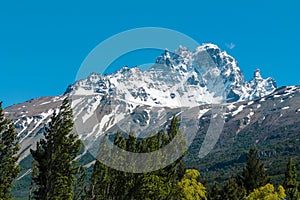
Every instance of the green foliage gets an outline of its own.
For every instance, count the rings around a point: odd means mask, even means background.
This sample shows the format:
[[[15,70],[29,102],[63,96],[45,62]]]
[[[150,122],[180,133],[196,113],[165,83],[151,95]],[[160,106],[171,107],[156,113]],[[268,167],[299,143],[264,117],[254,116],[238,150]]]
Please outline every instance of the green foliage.
[[[18,157],[19,146],[17,140],[17,136],[14,129],[14,125],[10,120],[6,119],[5,120],[4,114],[2,108],[2,102],[0,102],[0,199],[6,200],[12,198],[10,193],[11,189],[13,186],[13,181],[18,175],[21,169],[20,168],[17,163]]]
[[[87,173],[84,167],[80,166],[79,165],[78,172],[76,175],[76,180],[73,184],[73,200],[78,200],[84,198],[86,194],[86,181]]]
[[[210,190],[208,195],[208,199],[211,200],[239,200],[243,199],[246,195],[246,191],[245,188],[237,183],[236,179],[232,178],[230,178],[221,189],[218,182],[214,182],[214,184]]]
[[[238,184],[235,179],[232,178],[228,180],[224,186],[222,192],[222,200],[239,200],[244,198],[246,194],[246,191],[244,187],[239,185]]]
[[[139,198],[147,200],[158,199],[165,199],[170,192],[170,190],[165,187],[166,182],[167,182],[165,177],[160,176],[158,175],[150,174],[148,175],[142,176],[140,183],[141,185],[138,196]]]
[[[206,200],[206,189],[202,183],[197,180],[200,178],[200,174],[197,170],[193,169],[188,169],[183,177],[183,179],[182,180],[178,182],[178,195],[176,199],[187,200]]]
[[[296,167],[294,163],[293,165],[293,162],[292,158],[290,158],[286,168],[285,177],[284,181],[283,186],[285,189],[285,191],[287,196],[287,200],[298,200],[299,196],[298,190],[297,173]]]
[[[259,149],[261,162],[263,162],[268,172],[269,177],[273,184],[277,185],[282,184],[284,178],[284,174],[286,166],[286,159],[292,156],[297,167],[297,173],[300,174],[300,142],[299,137],[300,123],[291,121],[285,121],[293,124],[275,123],[273,127],[267,125],[268,120],[264,120],[262,124],[260,122],[251,124],[248,125],[237,134],[236,131],[239,128],[234,124],[238,121],[228,119],[230,123],[224,129],[219,140],[210,154],[211,155],[201,159],[198,158],[198,154],[209,126],[209,117],[206,119],[199,120],[200,128],[193,142],[189,148],[189,153],[185,159],[186,166],[190,168],[197,168],[204,176],[208,178],[209,183],[212,185],[214,181],[218,181],[222,186],[228,179],[228,177],[235,177],[237,171],[240,171],[245,166],[244,163],[246,156],[243,152],[247,152],[251,146]],[[300,177],[298,175],[298,182],[300,181]],[[272,119],[273,115],[268,115]]]
[[[81,147],[81,142],[73,131],[72,111],[67,98],[63,102],[58,113],[54,113],[49,124],[45,129],[44,134],[45,138],[37,142],[36,150],[30,150],[34,160],[32,168],[32,198],[37,199],[45,200],[52,199],[57,199],[71,200],[73,195],[73,187],[75,180],[75,176],[78,171],[79,167],[74,165],[75,163],[75,159]]]
[[[285,198],[286,197],[285,192],[283,187],[281,186],[278,187],[277,191],[275,191],[275,189],[273,185],[271,184],[266,184],[266,185],[261,187],[257,189],[253,189],[255,190],[249,194],[245,199],[246,200],[281,200]]]
[[[173,189],[183,175],[185,167],[184,166],[181,157],[180,159],[164,168],[153,172],[136,174],[137,173],[129,173],[116,170],[108,167],[98,161],[96,162],[91,179],[90,188],[87,197],[94,200],[134,199],[165,199],[170,198],[175,195]],[[176,135],[181,134],[178,127],[178,119],[174,116],[168,129],[167,133],[160,131],[154,136],[143,139],[138,139],[130,134],[128,137],[123,136],[119,133],[116,134],[114,138],[114,145],[115,145],[124,150],[138,153],[152,152],[161,148],[168,144]],[[108,136],[104,136],[99,145],[103,145],[109,139]],[[166,157],[171,155],[162,155]],[[122,161],[117,159],[116,162]],[[178,145],[182,146],[185,144],[180,144]],[[106,153],[109,154],[109,149]],[[125,159],[121,157],[118,159]]]
[[[215,181],[212,188],[208,191],[208,200],[220,200],[224,199],[222,197],[222,190],[219,185],[219,183]]]
[[[243,170],[242,175],[238,177],[238,181],[244,186],[248,194],[252,192],[255,189],[265,185],[271,181],[268,177],[268,175],[265,171],[265,169],[264,164],[261,164],[260,160],[258,157],[258,151],[255,149],[250,149],[249,154],[247,154],[246,159],[246,166]]]

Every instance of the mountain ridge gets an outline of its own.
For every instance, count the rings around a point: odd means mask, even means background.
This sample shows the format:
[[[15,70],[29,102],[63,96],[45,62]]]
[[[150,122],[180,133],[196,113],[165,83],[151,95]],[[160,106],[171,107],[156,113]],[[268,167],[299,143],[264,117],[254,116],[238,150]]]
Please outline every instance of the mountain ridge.
[[[155,64],[148,70],[141,71],[137,66],[133,68],[123,67],[112,74],[103,76],[97,73],[93,73],[85,79],[80,80],[69,86],[65,94],[76,95],[91,95],[95,94],[104,95],[113,95],[128,101],[150,105],[166,105],[166,102],[173,102],[170,106],[181,107],[174,101],[183,102],[187,99],[191,100],[185,103],[191,106],[200,105],[213,102],[219,103],[229,101],[249,100],[269,94],[277,88],[276,81],[271,78],[263,79],[260,74],[259,70],[256,70],[254,78],[247,82],[239,68],[236,60],[225,52],[215,45],[206,43],[200,46],[193,52],[184,47],[180,47],[171,53],[167,50],[160,56],[156,60]],[[191,95],[187,96],[186,93],[194,93],[192,99]],[[167,90],[168,95],[164,94]]]
[[[197,135],[190,148],[191,156],[187,163],[192,167],[198,161],[195,157],[196,153],[195,149],[202,143],[205,132],[203,128],[209,123],[212,104],[220,104],[226,108],[224,115],[225,125],[223,130],[229,130],[233,135],[222,133],[219,140],[223,146],[223,141],[230,141],[239,135],[244,135],[247,130],[259,123],[256,119],[262,118],[260,108],[269,116],[278,111],[293,113],[293,122],[297,123],[297,116],[300,111],[299,102],[300,86],[289,86],[277,88],[276,81],[271,78],[263,79],[258,68],[254,72],[252,80],[246,81],[235,59],[220,49],[215,45],[205,44],[198,47],[193,53],[184,47],[180,47],[172,53],[167,50],[156,59],[156,63],[148,70],[143,71],[136,67],[132,68],[124,67],[109,75],[101,75],[93,73],[85,79],[80,80],[69,86],[64,94],[57,96],[36,98],[4,109],[5,116],[14,121],[21,148],[20,163],[27,162],[30,156],[29,148],[34,148],[37,141],[43,137],[42,133],[45,126],[49,121],[51,116],[59,107],[63,99],[69,96],[72,104],[75,128],[85,145],[81,158],[90,157],[87,166],[91,166],[97,152],[100,137],[104,134],[113,134],[121,129],[125,132],[136,131],[140,137],[146,137],[150,134],[165,128],[174,114],[180,116],[184,115],[197,120]],[[221,157],[219,163],[211,160],[211,166],[197,165],[196,168],[209,170],[220,169],[212,166],[223,166]],[[20,176],[20,180],[28,178],[30,167],[26,165]],[[284,123],[277,124],[276,120],[270,116],[269,121],[274,123],[274,127],[282,127]],[[284,115],[280,117],[292,120],[288,116]],[[220,151],[218,142],[215,148]],[[182,128],[189,125],[181,123]],[[290,104],[288,108],[281,104]],[[250,106],[256,106],[255,110]],[[258,137],[254,133],[253,138]],[[273,135],[272,131],[267,133]],[[293,137],[297,134],[293,132]],[[214,148],[212,152],[217,152]],[[267,106],[263,106],[267,102]]]
[[[8,117],[14,120],[16,128],[21,145],[22,152],[21,159],[28,155],[30,147],[34,147],[36,141],[41,137],[41,133],[43,129],[43,124],[47,124],[51,115],[58,107],[61,101],[67,96],[71,97],[74,119],[76,128],[82,139],[91,139],[97,137],[115,126],[119,122],[130,116],[140,105],[151,106],[145,112],[141,112],[136,118],[146,117],[150,119],[149,115],[153,108],[162,112],[166,108],[172,109],[186,107],[192,107],[215,103],[225,103],[249,100],[265,96],[275,91],[277,86],[275,81],[271,78],[263,79],[260,74],[259,70],[255,70],[254,77],[249,82],[245,81],[244,77],[235,59],[217,46],[217,45],[206,43],[196,48],[192,53],[186,48],[181,46],[172,53],[167,50],[157,58],[155,64],[148,70],[142,71],[138,67],[132,68],[124,67],[109,75],[102,75],[93,73],[85,79],[80,80],[69,86],[63,95],[29,100],[20,106],[17,105],[6,108],[5,113]],[[136,127],[143,125],[147,127],[151,121],[141,122],[141,119],[134,119],[132,127],[127,127],[127,130],[134,127],[134,130],[141,130]],[[107,106],[108,99],[112,99],[114,106]],[[96,112],[103,112],[104,109],[106,114],[99,114]]]

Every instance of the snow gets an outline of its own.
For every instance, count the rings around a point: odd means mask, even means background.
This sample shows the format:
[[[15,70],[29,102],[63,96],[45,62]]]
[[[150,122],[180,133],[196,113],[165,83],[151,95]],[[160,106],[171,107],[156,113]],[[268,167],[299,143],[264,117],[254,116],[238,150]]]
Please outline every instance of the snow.
[[[93,90],[88,90],[81,87],[79,87],[73,95],[83,96],[90,95],[94,95],[95,94]]]
[[[199,111],[198,118],[199,119],[207,112],[211,109],[203,109]]]
[[[83,140],[85,140],[91,136],[93,136],[97,137],[103,133],[104,132],[100,131],[100,124],[95,124],[92,130],[93,131],[91,131],[84,137],[83,138],[81,134],[80,137],[80,139]]]
[[[288,86],[286,90],[285,89],[285,94],[281,95],[284,96],[288,96],[296,92],[297,91],[299,91],[299,88],[295,86]]]
[[[223,51],[217,45],[206,43],[199,46],[193,53],[184,47],[180,47],[176,50],[177,54],[170,55],[167,50],[157,58],[158,66],[154,66],[147,70],[142,71],[138,67],[132,68],[125,67],[119,70],[114,74],[104,76],[97,74],[91,74],[88,78],[76,82],[72,87],[72,95],[88,96],[97,94],[103,96],[107,95],[111,90],[116,98],[120,98],[126,101],[150,106],[175,108],[182,107],[193,107],[206,104],[219,103],[223,103],[226,101],[224,92],[230,92],[235,87],[234,91],[240,96],[240,100],[246,100],[258,97],[253,91],[257,91],[260,96],[269,94],[273,92],[274,86],[269,84],[271,79],[264,79],[256,75],[252,82],[246,82],[234,58]],[[208,49],[214,49],[214,56],[221,58],[222,66],[217,63],[209,68],[201,63],[211,62],[210,57],[203,57],[203,51],[208,51]],[[216,81],[219,76],[226,78],[232,76],[234,81]],[[169,96],[172,92],[176,96],[172,98]],[[167,59],[170,65],[164,65]],[[142,88],[143,94],[137,92]],[[194,81],[188,81],[192,76]],[[200,87],[200,82],[205,85]],[[249,101],[249,105],[253,103]],[[226,82],[226,85],[222,84]]]
[[[246,106],[244,105],[240,105],[238,109],[233,112],[232,111],[232,116],[234,116],[238,114],[240,112],[244,110],[242,109]]]
[[[47,101],[42,103],[39,105],[43,105],[47,104],[52,103],[51,101]]]
[[[289,109],[289,106],[288,106],[281,108],[281,110],[285,110]]]
[[[177,56],[167,52],[158,58],[164,64],[167,58],[170,62],[170,65],[163,65],[159,67],[153,67],[149,70],[142,71],[138,67],[132,68],[122,68],[115,73],[110,75],[101,75],[93,73],[85,79],[80,80],[70,86],[71,106],[73,110],[74,121],[78,121],[83,122],[83,126],[87,125],[88,129],[84,134],[78,135],[84,139],[92,137],[97,137],[122,120],[139,105],[145,105],[150,106],[148,113],[155,107],[157,111],[157,120],[166,117],[166,108],[170,108],[195,107],[201,105],[224,103],[232,114],[234,116],[243,111],[245,106],[254,104],[252,99],[261,97],[269,94],[274,91],[274,85],[272,85],[270,79],[264,79],[256,71],[256,76],[250,81],[246,81],[235,59],[220,49],[217,45],[206,43],[191,51],[183,47],[179,47]],[[22,130],[17,134],[22,137],[21,142],[45,123],[49,121],[49,116],[55,111],[51,109],[40,114],[41,119],[35,119],[31,117],[27,117],[17,122]],[[111,107],[107,114],[98,119],[95,112],[99,106],[102,99],[112,97],[114,101],[120,101],[125,102],[124,107],[121,106]],[[239,96],[239,101],[250,100],[247,105],[242,105],[238,106],[233,103],[227,104],[227,97],[230,92],[233,92]],[[51,101],[45,101],[39,105],[44,105],[63,100],[66,96],[62,95],[53,98]],[[199,118],[211,109],[204,108],[197,113]],[[93,121],[91,117],[97,117],[97,124],[88,124]],[[292,95],[295,88],[291,88],[287,95]],[[215,64],[211,57],[221,61]],[[213,55],[206,50],[213,49]],[[250,111],[249,118],[255,113]],[[263,97],[260,101],[266,101]],[[262,105],[258,104],[257,109]],[[211,56],[205,57],[206,54]],[[207,63],[213,64],[208,66]],[[171,93],[174,93],[171,98]]]
[[[126,114],[125,113],[122,113],[115,115],[115,119],[114,122],[117,123],[126,117]],[[147,125],[149,122],[150,121],[147,121]]]
[[[102,131],[108,130],[113,124],[112,121],[114,118],[113,114],[108,114],[110,115],[104,115],[100,122],[100,125],[99,125]]]
[[[258,104],[257,107],[257,109],[261,107],[261,104]]]
[[[59,96],[53,97],[55,98],[51,101],[54,102],[60,101],[64,100],[65,96],[63,95]]]
[[[54,113],[54,110],[50,109],[46,112],[44,112],[40,114],[43,118],[46,118]]]
[[[24,177],[28,175],[32,172],[32,169],[28,169],[25,173],[16,179],[18,181],[22,179]]]
[[[23,128],[20,132],[19,131],[17,136],[19,137],[25,130],[26,130],[33,120],[33,118],[31,117],[27,117],[25,121],[24,119],[21,124],[21,125]]]
[[[97,162],[95,161],[93,161],[89,163],[83,166],[83,167],[88,168],[89,168]]]
[[[254,102],[255,101],[249,101],[247,105],[252,105]]]
[[[46,120],[49,116],[53,114],[54,110],[50,109],[49,111],[48,109],[48,112],[41,113],[40,116],[43,118],[39,119],[35,119],[38,121],[36,123],[35,121],[35,126],[27,132],[26,136],[25,136],[19,141],[20,143],[25,139],[34,131]],[[19,135],[21,133],[20,131]]]
[[[250,112],[247,116],[248,120],[246,125],[249,125],[251,120],[251,116],[255,115],[254,114],[254,113],[251,109]]]
[[[93,98],[93,102],[88,102],[91,103],[87,105],[84,111],[85,115],[82,116],[83,123],[84,123],[91,117],[92,117],[95,113],[96,108],[100,105],[101,98],[100,100],[99,96],[96,96],[94,100]]]
[[[79,98],[75,100],[73,98],[71,105],[72,108],[76,107],[84,98]]]
[[[227,107],[229,110],[230,111],[234,109],[235,108],[237,107],[233,104],[228,105]]]

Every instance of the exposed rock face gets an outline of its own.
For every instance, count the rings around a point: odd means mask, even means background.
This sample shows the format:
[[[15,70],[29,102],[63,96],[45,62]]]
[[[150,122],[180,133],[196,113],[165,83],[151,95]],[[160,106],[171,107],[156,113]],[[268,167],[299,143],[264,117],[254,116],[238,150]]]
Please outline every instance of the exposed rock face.
[[[234,102],[262,97],[272,93],[276,88],[276,83],[272,78],[262,79],[259,70],[255,71],[254,78],[247,83],[244,78],[234,58],[213,44],[203,44],[192,52],[186,48],[180,47],[172,53],[167,50],[156,59],[156,64],[148,70],[143,71],[138,68],[122,68],[113,74],[104,76],[94,73],[85,79],[76,82],[68,87],[64,95],[55,97],[45,97],[38,99],[34,99],[24,103],[10,107],[5,110],[7,116],[15,121],[16,129],[20,138],[22,151],[21,159],[27,156],[29,152],[29,148],[33,147],[39,138],[44,125],[49,121],[51,115],[58,107],[65,95],[71,96],[74,113],[74,119],[78,133],[83,140],[96,140],[101,135],[109,131],[115,131],[121,127],[117,125],[121,120],[123,125],[132,120],[131,126],[126,126],[125,131],[144,131],[150,126],[152,130],[159,129],[167,120],[167,109],[171,115],[171,110],[179,110],[186,107],[196,107],[213,103],[221,103]],[[153,122],[161,121],[154,126]]]
[[[29,148],[35,148],[36,143],[42,136],[42,132],[50,117],[58,108],[63,99],[67,96],[71,97],[75,126],[80,138],[87,143],[84,153],[90,152],[95,153],[100,136],[107,133],[114,133],[120,130],[129,132],[133,131],[141,137],[146,137],[160,129],[164,129],[174,114],[197,120],[197,127],[192,127],[201,134],[202,126],[208,118],[213,103],[221,104],[228,110],[224,113],[225,125],[224,130],[229,130],[235,133],[241,133],[254,123],[260,123],[266,126],[272,121],[277,124],[282,119],[294,116],[294,122],[300,113],[299,102],[299,87],[289,87],[283,88],[274,93],[276,89],[276,82],[272,78],[262,79],[259,70],[255,70],[254,78],[247,83],[234,58],[213,44],[203,44],[192,52],[186,48],[180,47],[172,53],[167,50],[156,59],[156,64],[148,70],[143,71],[138,68],[122,68],[113,74],[104,76],[94,73],[85,79],[80,80],[69,86],[64,94],[60,96],[35,99],[5,109],[5,115],[14,121],[21,145],[21,161],[29,155]],[[182,128],[192,126],[187,119],[186,123],[181,123]],[[275,121],[274,112],[284,114]],[[238,122],[240,125],[232,125]],[[273,106],[274,101],[278,102]]]

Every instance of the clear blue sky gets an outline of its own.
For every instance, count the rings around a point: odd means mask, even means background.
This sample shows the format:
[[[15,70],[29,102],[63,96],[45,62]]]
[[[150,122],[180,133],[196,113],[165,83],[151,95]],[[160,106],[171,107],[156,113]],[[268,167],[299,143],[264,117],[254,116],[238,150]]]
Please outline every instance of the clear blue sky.
[[[139,0],[117,1],[18,1],[13,0],[0,2],[0,101],[4,101],[4,107],[33,98],[50,95],[57,95],[63,93],[68,85],[74,82],[77,71],[87,54],[100,42],[113,35],[125,30],[140,27],[154,26],[173,29],[189,35],[200,43],[210,42],[218,45],[236,58],[247,80],[252,77],[253,71],[256,67],[260,68],[263,76],[270,76],[276,79],[279,86],[286,85],[299,85],[300,67],[299,51],[300,43],[300,0],[280,1],[269,0],[201,1],[165,1],[157,0],[145,1]],[[236,47],[230,49],[227,44],[232,44]],[[128,63],[129,66],[135,63]]]

